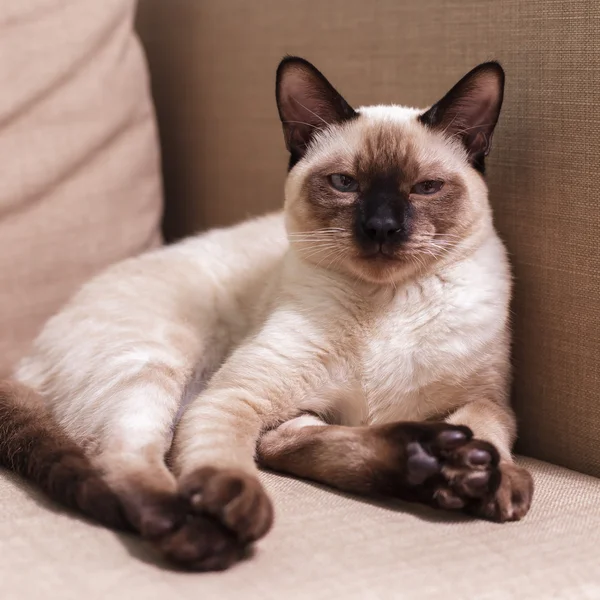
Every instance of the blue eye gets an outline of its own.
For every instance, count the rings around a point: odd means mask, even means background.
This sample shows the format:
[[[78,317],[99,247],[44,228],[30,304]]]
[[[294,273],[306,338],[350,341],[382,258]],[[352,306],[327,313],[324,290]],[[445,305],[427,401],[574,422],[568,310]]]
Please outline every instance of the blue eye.
[[[358,190],[358,182],[353,178],[347,175],[343,174],[333,174],[328,177],[331,186],[338,191],[345,193],[354,192]]]
[[[411,188],[411,193],[419,195],[431,195],[439,191],[443,186],[445,182],[434,180],[428,180],[417,183]]]

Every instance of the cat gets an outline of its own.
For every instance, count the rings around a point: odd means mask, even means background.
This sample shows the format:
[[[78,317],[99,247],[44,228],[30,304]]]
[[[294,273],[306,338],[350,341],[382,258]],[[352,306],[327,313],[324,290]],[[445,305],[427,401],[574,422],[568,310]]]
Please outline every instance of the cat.
[[[393,105],[352,108],[321,73],[303,58],[284,57],[276,72],[276,100],[290,158],[283,211],[208,232],[114,266],[91,281],[43,328],[30,354],[0,388],[0,461],[31,479],[55,499],[113,528],[131,529],[152,542],[173,563],[196,571],[224,569],[244,556],[247,546],[265,535],[273,522],[273,507],[257,476],[257,465],[321,482],[351,493],[400,498],[499,521],[518,520],[528,512],[533,492],[532,478],[511,456],[516,421],[509,404],[511,275],[504,246],[494,230],[484,175],[485,163],[503,100],[504,71],[497,62],[482,63],[467,74],[436,104],[422,110]]]

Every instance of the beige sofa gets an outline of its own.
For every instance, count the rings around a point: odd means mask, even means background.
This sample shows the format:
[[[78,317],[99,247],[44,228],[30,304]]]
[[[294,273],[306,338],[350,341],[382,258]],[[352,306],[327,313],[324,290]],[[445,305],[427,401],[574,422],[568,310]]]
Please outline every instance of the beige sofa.
[[[106,531],[54,507],[12,474],[0,470],[0,599],[47,599],[306,598],[381,599],[600,599],[600,368],[600,285],[598,175],[600,156],[600,5],[594,0],[465,0],[269,1],[142,0],[136,22],[147,53],[162,145],[166,235],[170,239],[279,206],[286,159],[274,103],[273,70],[283,53],[302,54],[317,64],[354,104],[391,101],[422,106],[438,97],[468,68],[491,57],[502,60],[508,75],[505,105],[489,163],[489,180],[498,226],[512,254],[516,280],[514,311],[514,400],[520,422],[519,452],[535,476],[536,492],[531,513],[520,523],[498,525],[410,506],[371,503],[270,473],[263,475],[278,512],[275,528],[249,559],[223,574],[191,574],[169,571],[136,539]],[[0,375],[8,373],[44,319],[59,306],[82,280],[114,261],[157,244],[161,197],[154,125],[144,67],[132,30],[133,1],[0,0],[0,84],[0,156],[4,179],[0,189]]]

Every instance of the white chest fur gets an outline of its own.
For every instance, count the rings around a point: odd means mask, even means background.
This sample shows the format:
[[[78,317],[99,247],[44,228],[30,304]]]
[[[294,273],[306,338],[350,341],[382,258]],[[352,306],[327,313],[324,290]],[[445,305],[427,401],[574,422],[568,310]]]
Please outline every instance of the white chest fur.
[[[497,241],[480,251],[477,255],[455,266],[438,276],[433,276],[398,291],[388,307],[375,318],[368,337],[362,348],[362,384],[368,408],[369,421],[373,423],[429,418],[464,402],[463,393],[473,375],[484,366],[487,361],[497,359],[499,340],[506,327],[510,284],[503,249]]]
[[[388,288],[357,295],[356,290],[326,274],[319,274],[299,263],[289,260],[286,281],[292,300],[290,310],[284,312],[285,324],[276,331],[296,331],[296,336],[285,335],[278,342],[278,347],[290,346],[291,356],[304,357],[299,363],[305,371],[308,358],[316,353],[320,356],[322,377],[318,379],[319,384],[301,404],[301,408],[319,413],[331,397],[342,422],[352,426],[362,422],[381,423],[399,420],[420,420],[430,418],[465,403],[465,394],[486,366],[508,360],[506,340],[510,279],[504,248],[493,232],[487,241],[469,256],[431,275],[392,290]],[[328,381],[335,392],[324,394],[323,381]]]

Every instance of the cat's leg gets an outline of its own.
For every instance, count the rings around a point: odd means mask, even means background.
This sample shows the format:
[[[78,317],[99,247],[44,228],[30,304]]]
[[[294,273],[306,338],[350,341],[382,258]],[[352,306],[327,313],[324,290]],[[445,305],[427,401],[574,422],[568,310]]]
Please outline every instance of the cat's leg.
[[[315,351],[309,326],[298,327],[297,320],[287,311],[281,315],[273,315],[260,333],[236,350],[212,379],[207,389],[188,406],[176,431],[172,452],[173,466],[178,478],[180,491],[200,514],[210,514],[217,518],[245,544],[261,538],[270,528],[273,518],[273,510],[269,499],[258,479],[255,459],[256,445],[261,432],[300,414],[299,404],[331,381],[336,362],[336,350],[324,350],[322,355]],[[319,335],[318,340],[322,347],[326,344]]]
[[[253,542],[266,534],[272,524],[273,512],[271,502],[259,482],[254,458],[256,443],[262,429],[270,424],[278,411],[268,399],[271,394],[266,384],[264,394],[256,392],[252,384],[225,365],[224,372],[232,377],[232,385],[211,386],[187,408],[177,429],[172,450],[173,467],[178,475],[180,492],[191,504],[198,514],[210,514],[218,518],[245,543]]]
[[[172,426],[185,388],[195,373],[204,382],[246,333],[259,295],[264,293],[265,283],[276,269],[288,245],[281,216],[273,215],[202,235],[119,264],[87,283],[44,327],[33,346],[32,353],[18,366],[13,379],[37,392],[48,413],[34,422],[30,411],[16,406],[18,391],[0,389],[0,413],[20,416],[11,420],[10,447],[0,441],[0,460],[48,487],[58,470],[56,463],[66,455],[78,454],[78,472],[87,477],[86,469],[110,491],[115,490],[131,524],[146,537],[155,541],[170,558],[194,569],[224,568],[238,555],[239,541],[218,522],[205,516],[190,518],[189,503],[182,497],[172,474],[165,465],[165,454],[170,443]],[[172,533],[181,531],[197,540],[191,552],[182,539],[175,553]],[[29,434],[48,434],[49,440],[36,438],[35,453],[17,444]],[[200,539],[206,540],[211,554],[202,553]],[[20,451],[18,464],[13,460],[14,448]],[[50,495],[65,503],[65,494]],[[218,536],[218,542],[210,542],[211,536]]]
[[[475,438],[467,427],[437,422],[403,422],[372,426],[350,427],[324,424],[315,416],[302,416],[264,434],[257,445],[260,464],[274,470],[317,481],[348,492],[371,496],[386,496],[425,503],[450,509],[463,508],[465,504],[463,498],[479,498],[489,490],[496,488],[499,475],[497,468],[499,457],[493,446]],[[446,488],[459,475],[461,479],[460,486],[461,496],[457,498],[445,494]]]
[[[476,437],[491,443],[497,448],[500,456],[499,468],[501,476],[498,488],[478,502],[471,505],[471,510],[480,516],[501,522],[521,519],[528,511],[531,504],[534,488],[532,476],[527,470],[515,464],[511,452],[516,433],[516,421],[512,410],[506,403],[485,399],[477,399],[466,404],[454,412],[445,420],[449,423],[468,426]]]
[[[446,509],[463,509],[496,521],[518,520],[525,515],[530,505],[533,488],[531,474],[513,463],[509,449],[514,435],[514,418],[510,409],[492,402],[476,401],[464,406],[451,415],[447,423],[405,422],[354,428],[326,424],[313,416],[299,417],[262,436],[257,447],[260,463],[269,468],[320,482],[345,491],[366,495],[387,496],[426,503]]]
[[[66,433],[68,429],[48,412],[45,399],[31,387],[19,382],[0,382],[0,421],[3,425],[0,440],[0,463],[34,481],[52,498],[111,528],[132,529],[151,539],[164,535],[182,522],[186,518],[187,505],[178,495],[174,477],[165,466],[164,457],[169,441],[171,423],[178,405],[180,389],[176,378],[172,380],[157,377],[156,365],[152,373],[142,370],[135,379],[125,377],[116,381],[100,398],[100,404],[114,403],[114,407],[104,415],[106,419],[85,444],[78,444]]]
[[[160,536],[175,528],[185,517],[184,506],[178,497],[175,478],[165,465],[165,457],[169,446],[172,426],[179,405],[184,384],[180,375],[162,373],[158,365],[140,371],[133,380],[119,380],[117,385],[108,392],[115,409],[107,414],[101,430],[95,434],[93,444],[87,450],[94,466],[100,470],[105,480],[120,497],[127,515],[133,527],[145,537],[152,538]]]
[[[187,380],[185,370],[172,369],[165,364],[155,362],[135,370],[135,375],[127,374],[126,367],[121,374],[115,374],[95,397],[93,387],[81,389],[82,397],[94,398],[94,402],[78,403],[77,422],[83,429],[74,437],[75,428],[47,413],[43,397],[24,384],[0,384],[0,414],[6,422],[0,441],[0,462],[35,481],[54,499],[76,509],[110,527],[131,528],[153,544],[170,560],[183,567],[195,570],[216,570],[226,568],[240,557],[244,549],[238,538],[217,520],[205,515],[194,514],[189,501],[180,494],[174,476],[166,466],[165,457],[170,445],[171,431]]]
[[[137,381],[119,388],[118,397],[119,412],[107,427],[93,455],[93,464],[100,469],[111,488],[116,491],[133,526],[143,537],[151,542],[170,560],[188,569],[205,571],[224,569],[240,558],[244,548],[234,534],[210,516],[193,514],[189,501],[179,493],[176,479],[165,463],[165,457],[170,447],[172,427],[183,391],[185,381],[175,372],[163,372],[155,365],[142,375],[143,384]]]
[[[156,544],[169,559],[189,568],[204,570],[226,567],[239,557],[239,541],[216,520],[199,516],[190,519],[190,504],[180,493],[176,481],[165,462],[172,435],[172,428],[186,388],[196,371],[203,380],[202,374],[211,371],[225,353],[228,339],[215,340],[213,325],[217,320],[210,294],[204,293],[205,302],[191,304],[192,290],[175,284],[161,276],[144,283],[152,284],[148,302],[140,301],[136,289],[120,293],[110,302],[109,311],[88,311],[77,301],[47,325],[38,342],[38,352],[27,360],[16,375],[21,383],[42,391],[52,420],[85,452],[85,457],[115,493],[131,526],[145,538]],[[196,539],[193,556],[186,550],[185,541],[173,542],[173,533],[182,531]],[[104,285],[92,282],[87,289],[101,296]],[[53,469],[56,457],[48,453],[46,469]],[[168,302],[163,304],[152,300],[170,294]],[[210,553],[202,551],[201,540],[209,544]],[[112,304],[117,304],[123,313],[113,313]],[[216,535],[218,540],[218,549],[209,541]],[[192,327],[189,314],[196,316]]]

